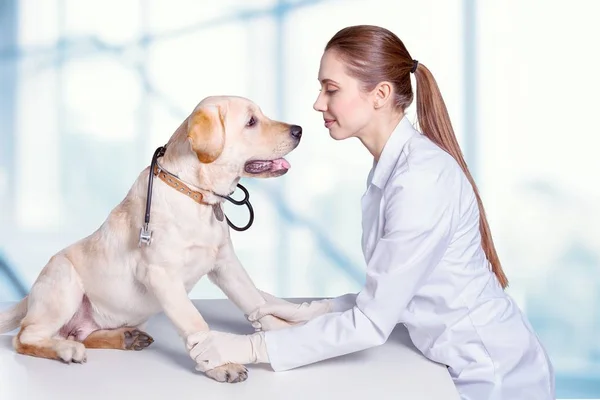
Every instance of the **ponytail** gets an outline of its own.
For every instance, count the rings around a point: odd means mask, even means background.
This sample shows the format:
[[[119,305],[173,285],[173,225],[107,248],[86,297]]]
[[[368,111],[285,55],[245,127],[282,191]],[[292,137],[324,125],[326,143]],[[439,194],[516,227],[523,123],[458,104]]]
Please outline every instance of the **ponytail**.
[[[508,287],[508,281],[502,269],[501,264],[494,245],[484,209],[477,187],[468,169],[452,127],[448,112],[436,82],[430,71],[422,64],[415,64],[413,69],[416,79],[416,93],[417,115],[419,126],[423,134],[448,153],[458,162],[472,186],[477,200],[480,217],[480,232],[483,249],[494,273],[503,288]]]

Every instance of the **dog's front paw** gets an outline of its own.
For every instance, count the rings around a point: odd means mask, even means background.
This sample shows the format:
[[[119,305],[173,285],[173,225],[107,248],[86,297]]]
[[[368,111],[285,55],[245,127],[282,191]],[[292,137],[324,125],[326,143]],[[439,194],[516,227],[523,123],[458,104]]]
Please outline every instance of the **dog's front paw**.
[[[215,380],[221,382],[236,383],[245,381],[248,377],[248,373],[247,369],[243,365],[237,364],[225,364],[225,365],[206,371],[206,375]]]

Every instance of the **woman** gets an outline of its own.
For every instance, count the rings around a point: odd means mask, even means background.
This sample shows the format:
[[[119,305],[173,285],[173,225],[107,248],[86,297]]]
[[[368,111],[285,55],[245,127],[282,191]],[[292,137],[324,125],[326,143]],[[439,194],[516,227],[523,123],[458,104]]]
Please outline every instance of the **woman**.
[[[476,400],[489,399],[555,399],[553,369],[544,349],[512,298],[504,292],[507,282],[497,255],[478,191],[461,153],[444,102],[431,72],[422,64],[413,59],[399,38],[387,30],[373,26],[355,26],[342,29],[327,43],[318,74],[322,89],[313,107],[321,113],[332,137],[338,141],[356,136],[374,157],[374,164],[367,181],[368,187],[362,199],[363,227],[362,247],[367,265],[366,284],[359,293],[297,305],[267,296],[267,303],[247,317],[255,322],[264,315],[271,314],[298,325],[286,329],[245,335],[210,332],[207,339],[189,341],[190,355],[206,369],[230,362],[243,364],[269,362],[276,372],[384,344],[398,322],[405,324],[416,347],[428,358],[447,366],[462,399]],[[413,128],[404,113],[413,100],[410,73],[416,76],[417,113],[421,134]]]

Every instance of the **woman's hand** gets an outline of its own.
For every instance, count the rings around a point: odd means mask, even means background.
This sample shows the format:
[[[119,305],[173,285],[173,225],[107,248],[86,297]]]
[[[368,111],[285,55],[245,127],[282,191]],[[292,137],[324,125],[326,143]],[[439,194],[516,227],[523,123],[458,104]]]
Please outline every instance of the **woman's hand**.
[[[246,315],[247,319],[251,322],[251,324],[255,329],[255,331],[265,331],[281,329],[289,327],[295,324],[290,322],[279,318],[273,315],[266,314],[256,318],[250,319],[248,315]],[[259,289],[259,291],[264,300],[269,304],[291,305],[295,305],[295,304],[279,298],[272,295]],[[253,316],[260,307],[253,312]]]
[[[196,369],[203,372],[206,372],[218,367],[228,364],[239,364],[268,363],[269,360],[264,339],[264,333],[260,332],[249,335],[240,335],[215,331],[210,331],[200,332],[201,337],[197,338],[192,335],[187,339],[187,348],[190,356],[196,363]]]
[[[255,329],[259,329],[260,319],[267,315],[271,315],[292,324],[303,323],[321,315],[325,314],[331,311],[331,301],[327,299],[323,300],[316,300],[309,303],[305,302],[299,304],[277,299],[277,301],[269,301],[252,312],[247,317]]]

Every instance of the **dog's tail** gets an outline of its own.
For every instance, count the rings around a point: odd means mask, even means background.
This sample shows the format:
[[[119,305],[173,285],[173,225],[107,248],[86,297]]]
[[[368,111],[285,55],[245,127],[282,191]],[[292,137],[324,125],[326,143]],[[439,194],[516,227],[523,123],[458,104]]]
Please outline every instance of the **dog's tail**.
[[[17,304],[11,308],[0,313],[0,334],[8,332],[18,328],[23,318],[26,316],[28,308],[27,303],[27,296]]]

